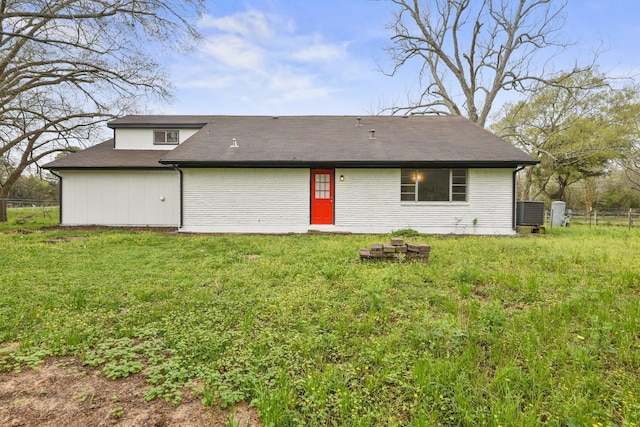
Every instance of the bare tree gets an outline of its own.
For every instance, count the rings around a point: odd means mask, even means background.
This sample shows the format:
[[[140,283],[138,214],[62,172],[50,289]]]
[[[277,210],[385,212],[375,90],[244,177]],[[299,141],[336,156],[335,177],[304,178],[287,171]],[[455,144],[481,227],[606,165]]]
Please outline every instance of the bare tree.
[[[484,128],[499,93],[511,90],[525,92],[535,84],[558,84],[554,76],[561,75],[551,68],[551,60],[569,45],[558,37],[563,24],[566,0],[388,0],[398,6],[391,28],[394,33],[389,51],[395,67],[388,74],[393,75],[411,62],[418,61],[420,90],[417,99],[409,100],[407,106],[397,106],[387,109],[392,113],[464,115]],[[563,70],[562,77],[570,75],[590,67],[574,67],[573,71]]]
[[[141,103],[151,99],[168,100],[171,96],[171,85],[168,78],[154,59],[163,47],[175,50],[188,49],[200,37],[191,21],[204,10],[203,0],[56,0],[0,0],[0,156],[8,166],[0,177],[0,199],[7,197],[12,186],[26,169],[56,153],[67,152],[92,136],[99,124],[124,113],[138,111]],[[0,221],[6,221],[6,210],[0,202]]]

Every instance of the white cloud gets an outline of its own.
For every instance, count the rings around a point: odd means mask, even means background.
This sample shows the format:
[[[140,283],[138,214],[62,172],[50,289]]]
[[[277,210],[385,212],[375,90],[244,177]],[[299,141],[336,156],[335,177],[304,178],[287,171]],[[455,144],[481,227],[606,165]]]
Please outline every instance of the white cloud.
[[[323,99],[345,91],[343,86],[351,80],[362,79],[357,70],[368,71],[367,67],[360,64],[359,60],[349,55],[349,40],[330,41],[320,34],[299,32],[294,21],[288,18],[261,12],[253,9],[231,15],[219,17],[208,15],[199,20],[199,27],[207,39],[198,50],[197,55],[175,67],[174,75],[179,89],[200,89],[202,95],[224,102],[223,98],[233,92],[233,102],[245,102],[254,110],[256,105],[280,106],[319,102]]]
[[[222,67],[229,68],[229,72],[234,72],[238,69],[256,70],[265,67],[265,52],[258,46],[238,36],[223,34],[209,39],[200,50],[201,55],[207,64],[215,66],[219,63],[218,68]]]
[[[312,76],[299,76],[282,74],[271,78],[269,90],[274,95],[269,102],[278,105],[288,103],[292,103],[304,101],[311,101],[315,99],[321,98],[326,96],[333,92],[329,87],[319,85]]]
[[[215,31],[228,34],[236,34],[248,38],[253,38],[268,39],[274,36],[272,28],[272,24],[274,17],[256,10],[250,10],[230,16],[218,17],[207,14],[202,16],[198,23],[198,27],[204,32]]]
[[[321,43],[316,43],[311,45],[302,47],[297,51],[293,53],[292,58],[302,62],[323,62],[334,61],[346,57],[346,43],[342,45]]]

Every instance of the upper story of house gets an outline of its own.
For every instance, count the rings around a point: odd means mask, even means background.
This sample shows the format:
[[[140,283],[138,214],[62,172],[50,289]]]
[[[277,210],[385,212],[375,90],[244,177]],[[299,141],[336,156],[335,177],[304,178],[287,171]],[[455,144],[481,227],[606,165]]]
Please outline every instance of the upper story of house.
[[[120,150],[160,150],[164,151],[171,150],[181,144],[196,133],[212,120],[212,116],[174,115],[161,116],[153,115],[139,115],[135,116],[126,116],[109,122],[108,127],[114,130],[114,148]]]

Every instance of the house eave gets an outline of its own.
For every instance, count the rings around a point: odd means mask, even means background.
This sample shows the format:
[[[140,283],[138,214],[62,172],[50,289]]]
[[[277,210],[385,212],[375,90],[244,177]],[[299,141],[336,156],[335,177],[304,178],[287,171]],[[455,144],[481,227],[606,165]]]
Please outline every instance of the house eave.
[[[172,170],[172,165],[159,165],[157,166],[50,166],[43,166],[42,169],[50,170],[54,171],[65,170],[80,170],[84,171],[103,170]]]
[[[227,162],[205,161],[183,161],[161,160],[160,163],[182,168],[322,168],[326,167],[337,168],[366,168],[371,169],[375,168],[379,169],[392,168],[422,168],[426,167],[433,168],[515,168],[521,166],[533,165],[539,163],[538,161],[437,161],[430,160],[426,161],[333,161],[329,160],[325,161],[241,161]]]
[[[167,122],[165,123],[127,123],[119,124],[107,123],[107,127],[114,129],[127,129],[125,128],[134,129],[200,129],[204,127],[208,123],[204,122],[198,123],[193,123]]]

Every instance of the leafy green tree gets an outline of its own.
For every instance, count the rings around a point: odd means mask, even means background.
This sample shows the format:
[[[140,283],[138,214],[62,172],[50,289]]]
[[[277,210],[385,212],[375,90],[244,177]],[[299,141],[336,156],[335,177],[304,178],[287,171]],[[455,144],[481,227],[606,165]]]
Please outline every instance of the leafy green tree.
[[[627,173],[621,169],[617,168],[607,175],[603,181],[602,190],[602,197],[599,206],[602,209],[619,209],[640,208],[640,192],[628,178]]]
[[[527,100],[507,105],[502,111],[500,120],[490,128],[497,134],[503,137],[541,161],[538,166],[526,169],[524,198],[535,198],[542,194],[553,200],[564,200],[565,192],[570,185],[579,181],[602,175],[610,169],[614,161],[625,156],[637,140],[637,119],[640,112],[640,97],[636,87],[629,86],[614,88],[603,75],[588,71],[566,76],[564,86],[545,86]]]
[[[204,0],[165,1],[159,0],[0,0],[0,157],[11,164],[0,176],[0,199],[6,198],[22,174],[41,161],[92,138],[102,123],[124,113],[139,111],[141,102],[151,99],[167,100],[171,95],[171,83],[155,59],[161,46],[172,50],[188,48],[199,36],[189,19],[195,19],[203,9]],[[0,221],[6,221],[6,211],[0,202]]]
[[[618,165],[624,172],[627,183],[632,190],[640,194],[640,114],[636,116],[635,127],[636,132],[635,139],[635,143],[630,146],[622,157],[617,162]]]
[[[45,177],[41,177],[37,175],[30,175],[28,176],[21,176],[13,186],[9,196],[12,199],[24,199],[34,201],[56,201],[58,198],[58,187],[54,178],[49,176]]]

